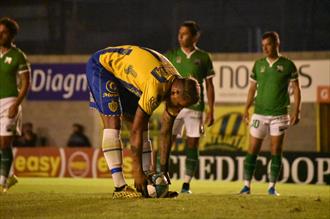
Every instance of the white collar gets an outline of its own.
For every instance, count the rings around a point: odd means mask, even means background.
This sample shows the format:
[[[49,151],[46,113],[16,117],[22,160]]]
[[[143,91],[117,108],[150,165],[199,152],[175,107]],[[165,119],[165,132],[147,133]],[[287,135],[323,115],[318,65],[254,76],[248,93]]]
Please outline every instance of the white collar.
[[[11,50],[13,46],[11,46],[8,50],[3,53],[0,51],[0,58],[1,58]]]
[[[272,67],[274,63],[275,64],[281,57],[280,53],[278,57],[278,58],[273,61],[269,61],[271,60],[267,57],[266,58],[267,63],[268,62],[270,67]]]
[[[195,46],[194,45],[194,50],[189,53],[185,52],[185,51],[181,46],[181,51],[185,54],[188,59],[190,59],[191,56],[195,53],[198,48]]]

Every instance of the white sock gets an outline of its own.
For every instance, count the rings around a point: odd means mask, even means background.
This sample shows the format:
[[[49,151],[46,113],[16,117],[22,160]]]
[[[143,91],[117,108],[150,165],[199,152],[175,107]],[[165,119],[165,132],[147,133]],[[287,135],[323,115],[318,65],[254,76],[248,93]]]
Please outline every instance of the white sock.
[[[0,185],[4,186],[6,182],[7,179],[8,178],[2,175],[0,177]]]
[[[275,182],[269,182],[269,184],[268,188],[275,187]]]
[[[122,170],[122,146],[120,136],[120,130],[114,129],[104,129],[103,132],[102,149],[109,169],[112,175],[113,182],[115,187],[121,187],[126,184],[126,183]]]
[[[251,181],[249,180],[244,180],[244,185],[250,188],[251,184]]]
[[[184,183],[190,183],[192,179],[192,177],[188,175],[185,175],[184,178]]]

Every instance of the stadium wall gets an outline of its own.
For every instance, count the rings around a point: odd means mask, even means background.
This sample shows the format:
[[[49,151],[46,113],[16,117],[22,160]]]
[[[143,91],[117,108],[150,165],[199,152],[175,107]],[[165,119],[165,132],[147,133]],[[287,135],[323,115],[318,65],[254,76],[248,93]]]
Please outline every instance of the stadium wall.
[[[89,109],[87,100],[83,101],[77,100],[72,101],[68,100],[65,101],[61,100],[34,100],[30,99],[23,102],[23,116],[24,122],[32,122],[38,135],[48,138],[48,146],[65,146],[71,132],[71,127],[73,123],[79,123],[85,126],[87,135],[91,140],[94,147],[100,146],[100,134],[101,124],[97,114]],[[316,125],[317,121],[316,114],[317,104],[314,102],[307,102],[302,104],[302,121],[296,126],[291,128],[288,133],[286,138],[285,149],[288,151],[317,151],[317,129]],[[63,56],[51,55],[36,55],[28,57],[32,65],[41,64],[60,64],[71,63],[82,64],[86,63],[88,59],[88,55],[67,55]],[[214,61],[219,63],[229,61],[239,62],[252,61],[262,56],[262,54],[238,53],[230,53],[222,54],[218,53],[212,55]],[[330,60],[330,52],[290,52],[282,54],[294,60]],[[228,103],[223,103],[219,102],[216,107],[227,106],[243,106],[243,103],[234,102]],[[269,147],[264,147],[264,150],[269,150]],[[267,138],[265,142],[270,142]],[[221,93],[221,89],[218,91]]]

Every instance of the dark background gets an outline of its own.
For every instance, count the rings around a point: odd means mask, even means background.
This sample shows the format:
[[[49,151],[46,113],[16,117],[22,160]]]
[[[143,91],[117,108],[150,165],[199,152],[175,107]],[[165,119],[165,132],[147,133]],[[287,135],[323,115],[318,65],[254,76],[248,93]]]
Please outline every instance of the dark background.
[[[88,0],[30,1],[0,0],[0,16],[10,16],[19,22],[21,29],[16,41],[17,45],[28,54],[88,54],[105,47],[126,44],[135,44],[152,48],[162,52],[177,45],[177,28],[185,20],[195,20],[200,24],[203,34],[198,46],[210,52],[261,52],[260,41],[263,32],[271,30],[279,31],[282,43],[281,49],[285,51],[321,51],[330,50],[330,0],[279,0],[275,1],[263,0],[204,0],[198,1],[176,0],[107,0]]]

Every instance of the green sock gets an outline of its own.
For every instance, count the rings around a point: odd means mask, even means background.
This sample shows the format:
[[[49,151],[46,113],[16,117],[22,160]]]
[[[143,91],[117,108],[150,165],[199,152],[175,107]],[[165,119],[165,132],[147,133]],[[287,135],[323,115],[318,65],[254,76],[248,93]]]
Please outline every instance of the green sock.
[[[244,180],[246,180],[250,181],[252,178],[253,177],[256,166],[257,156],[259,155],[255,154],[247,154],[244,161]]]
[[[269,179],[270,182],[274,182],[274,184],[277,180],[280,174],[281,169],[282,165],[282,155],[272,155],[271,162],[270,174]]]
[[[199,153],[197,148],[190,149],[192,148],[187,148],[186,152],[186,156],[187,155],[185,164],[186,166],[186,172],[185,170],[186,175],[193,177],[197,168],[198,162]]]
[[[2,155],[1,154],[0,175],[7,177],[8,177],[12,163],[13,159],[12,147],[8,147],[0,150]]]

